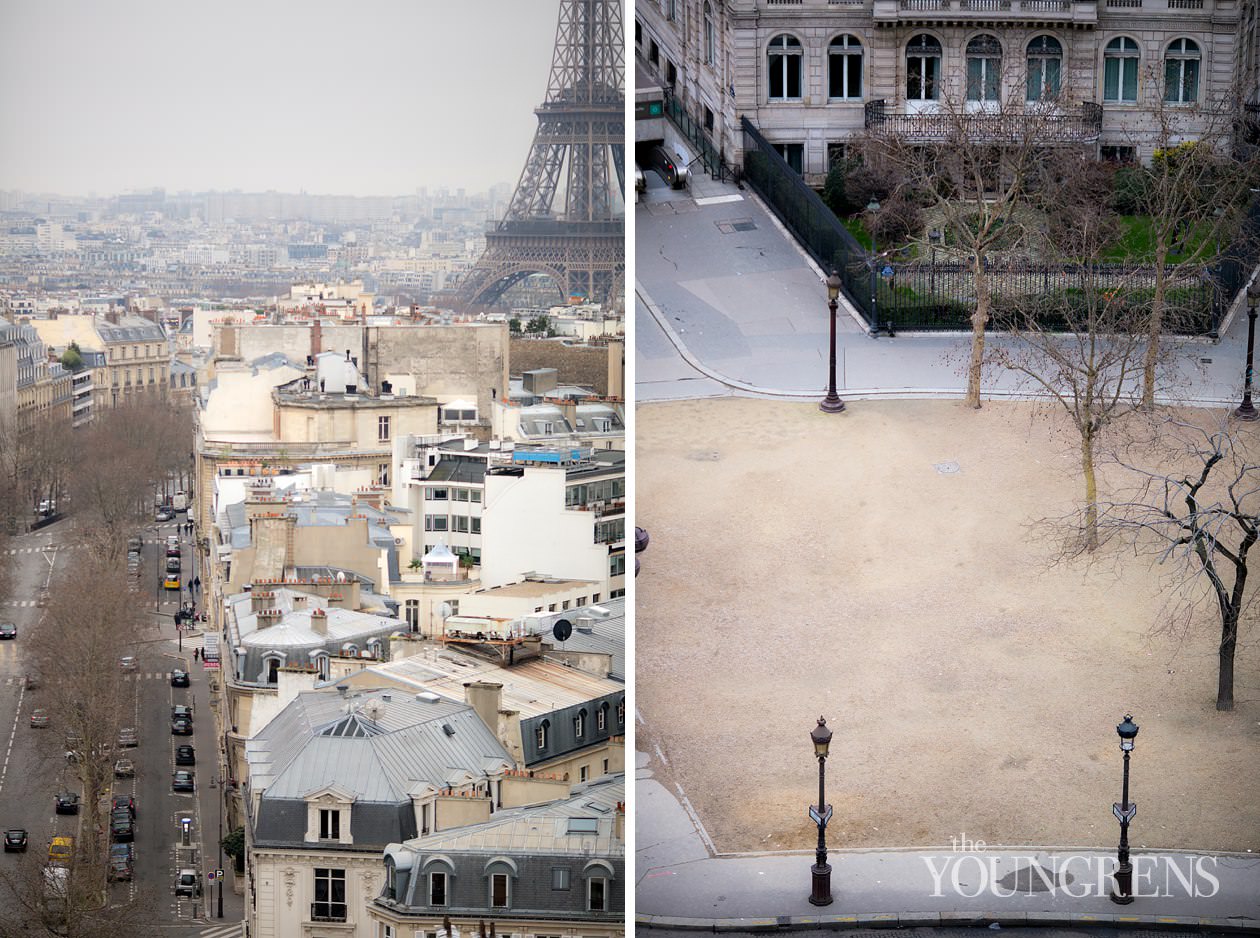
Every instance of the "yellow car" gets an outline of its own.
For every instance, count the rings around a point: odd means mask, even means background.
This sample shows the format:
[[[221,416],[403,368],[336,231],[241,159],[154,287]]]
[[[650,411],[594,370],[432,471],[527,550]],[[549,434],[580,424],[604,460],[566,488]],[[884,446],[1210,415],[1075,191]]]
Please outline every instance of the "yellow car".
[[[49,863],[53,866],[69,867],[73,858],[74,850],[74,841],[72,836],[57,836],[52,839],[49,849]]]
[[[180,578],[177,573],[166,573],[163,583],[164,588],[168,590],[179,590],[181,587]]]

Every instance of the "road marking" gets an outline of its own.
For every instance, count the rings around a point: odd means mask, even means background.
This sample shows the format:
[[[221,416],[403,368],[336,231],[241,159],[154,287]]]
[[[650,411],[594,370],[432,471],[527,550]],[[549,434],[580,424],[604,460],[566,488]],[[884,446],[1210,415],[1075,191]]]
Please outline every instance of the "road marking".
[[[240,922],[203,929],[199,934],[199,938],[231,938],[243,935],[244,922]]]
[[[24,681],[19,694],[12,727],[5,753],[3,765],[0,769],[0,792],[3,791],[5,781],[7,777],[7,772],[20,718],[25,691]]]

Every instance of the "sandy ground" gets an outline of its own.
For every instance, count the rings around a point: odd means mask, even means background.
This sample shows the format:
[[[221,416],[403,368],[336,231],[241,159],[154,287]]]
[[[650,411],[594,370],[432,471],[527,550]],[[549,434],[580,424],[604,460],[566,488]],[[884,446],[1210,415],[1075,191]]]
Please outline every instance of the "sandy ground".
[[[817,796],[817,765],[807,736],[821,713],[834,731],[826,796],[836,809],[827,840],[835,848],[943,845],[961,834],[995,845],[1114,845],[1119,835],[1110,804],[1120,799],[1121,761],[1114,725],[1130,710],[1141,727],[1132,764],[1132,797],[1140,806],[1130,834],[1134,846],[1260,851],[1260,629],[1246,628],[1238,657],[1235,712],[1215,711],[1217,623],[1209,618],[1183,639],[1152,631],[1164,619],[1161,581],[1146,559],[1112,558],[1113,564],[1057,564],[1036,520],[1071,512],[1082,492],[1071,433],[1022,404],[992,403],[975,413],[954,402],[855,402],[843,416],[822,415],[814,405],[724,399],[639,406],[637,413],[637,521],[652,537],[636,587],[636,674],[641,750],[659,745],[669,762],[666,781],[680,783],[721,852],[811,848],[817,836],[805,810]]]

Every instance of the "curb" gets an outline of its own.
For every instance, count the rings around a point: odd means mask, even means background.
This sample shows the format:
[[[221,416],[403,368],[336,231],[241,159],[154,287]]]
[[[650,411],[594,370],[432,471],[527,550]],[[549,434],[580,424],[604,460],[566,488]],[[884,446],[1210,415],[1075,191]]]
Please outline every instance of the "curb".
[[[886,912],[871,913],[716,919],[661,916],[644,914],[636,915],[636,926],[640,928],[714,932],[757,932],[794,930],[935,927],[1056,927],[1077,928],[1103,926],[1107,927],[1260,934],[1260,922],[1251,919],[1097,913],[1053,912],[1020,913],[1004,912]]]

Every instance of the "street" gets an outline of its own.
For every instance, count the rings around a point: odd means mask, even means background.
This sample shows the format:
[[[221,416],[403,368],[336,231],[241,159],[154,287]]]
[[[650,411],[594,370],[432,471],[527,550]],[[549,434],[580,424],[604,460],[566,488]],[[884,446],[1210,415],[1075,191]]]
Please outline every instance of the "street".
[[[176,633],[173,616],[191,593],[161,588],[167,535],[176,533],[175,522],[143,528],[142,571],[136,598],[135,631],[127,651],[136,658],[136,669],[125,673],[115,661],[101,662],[130,687],[139,745],[114,752],[135,762],[135,777],[114,779],[111,795],[135,798],[134,880],[110,884],[109,894],[112,905],[134,904],[139,920],[166,925],[184,924],[174,933],[220,938],[241,933],[242,905],[229,880],[223,889],[223,920],[216,916],[218,893],[205,876],[232,863],[219,849],[221,819],[215,722],[208,681],[210,674],[194,656],[203,643],[200,632]],[[29,658],[23,647],[41,627],[40,591],[73,588],[74,558],[81,547],[74,538],[73,520],[65,520],[11,540],[14,590],[11,599],[0,608],[0,618],[17,623],[18,639],[0,643],[0,735],[4,749],[0,772],[0,827],[25,827],[29,833],[28,853],[42,859],[53,836],[77,835],[82,814],[55,814],[53,797],[61,790],[79,791],[77,780],[64,761],[61,732],[55,725],[38,729],[30,726],[30,712],[40,706],[44,687],[26,688]],[[196,765],[179,767],[195,773],[195,792],[172,791],[175,746],[186,743],[195,746]],[[196,869],[204,891],[200,897],[175,896],[174,883],[178,870]],[[194,731],[190,736],[172,735],[170,708],[177,704],[193,707]],[[190,535],[180,534],[185,584],[196,575]],[[191,674],[191,687],[172,687],[169,673],[176,667]],[[0,862],[14,869],[22,854],[4,854]]]

